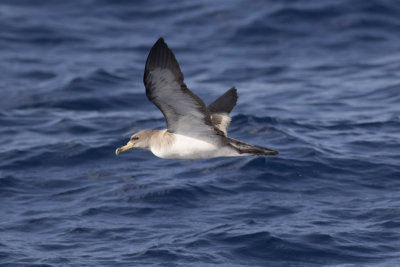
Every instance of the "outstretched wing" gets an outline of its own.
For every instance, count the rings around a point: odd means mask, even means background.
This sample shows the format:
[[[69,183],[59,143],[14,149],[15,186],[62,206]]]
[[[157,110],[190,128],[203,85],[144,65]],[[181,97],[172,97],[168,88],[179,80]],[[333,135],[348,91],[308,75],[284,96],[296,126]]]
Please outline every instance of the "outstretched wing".
[[[237,88],[233,87],[227,91],[208,106],[208,109],[210,113],[225,113],[229,114],[235,106],[237,102],[238,97],[237,92]]]
[[[190,136],[194,136],[216,134],[223,134],[213,126],[209,113],[203,101],[196,95],[191,92],[185,85],[183,75],[173,53],[168,47],[161,37],[154,45],[151,50],[147,59],[143,78],[146,89],[146,94],[149,100],[159,108],[166,119],[168,132],[177,133]]]
[[[226,137],[227,135],[227,129],[231,121],[229,114],[235,106],[238,98],[236,89],[234,86],[218,98],[212,103],[208,106],[208,110],[210,114],[213,125],[218,129],[223,132]]]

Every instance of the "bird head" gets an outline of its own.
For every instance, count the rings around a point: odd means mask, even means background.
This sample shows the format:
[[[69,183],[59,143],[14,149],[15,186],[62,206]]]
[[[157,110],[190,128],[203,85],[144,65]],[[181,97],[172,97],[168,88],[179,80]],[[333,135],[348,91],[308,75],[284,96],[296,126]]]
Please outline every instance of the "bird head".
[[[152,132],[152,130],[144,130],[139,132],[132,135],[130,139],[125,146],[120,147],[116,149],[115,153],[117,155],[122,152],[124,152],[133,148],[137,148],[148,149],[149,147],[149,142]]]

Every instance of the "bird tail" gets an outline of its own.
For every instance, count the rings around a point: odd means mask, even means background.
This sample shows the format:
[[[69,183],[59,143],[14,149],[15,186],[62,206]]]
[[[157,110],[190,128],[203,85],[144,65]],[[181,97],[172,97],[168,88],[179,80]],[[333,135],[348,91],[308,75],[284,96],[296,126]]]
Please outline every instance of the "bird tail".
[[[229,141],[229,145],[234,149],[240,154],[254,155],[257,156],[271,155],[275,155],[279,154],[279,152],[268,148],[257,146],[251,145],[235,139],[231,138],[227,138]]]

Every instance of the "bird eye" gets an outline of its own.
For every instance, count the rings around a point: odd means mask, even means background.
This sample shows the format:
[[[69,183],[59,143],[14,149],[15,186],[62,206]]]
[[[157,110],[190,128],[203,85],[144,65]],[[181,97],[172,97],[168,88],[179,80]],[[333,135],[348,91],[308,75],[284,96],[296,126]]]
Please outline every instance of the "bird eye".
[[[134,140],[138,140],[140,138],[136,136],[135,136],[130,139]]]

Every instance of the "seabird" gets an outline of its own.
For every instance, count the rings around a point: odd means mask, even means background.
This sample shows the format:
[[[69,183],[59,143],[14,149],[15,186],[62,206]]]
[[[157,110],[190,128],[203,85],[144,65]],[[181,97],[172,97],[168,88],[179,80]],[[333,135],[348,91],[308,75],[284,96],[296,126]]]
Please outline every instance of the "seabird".
[[[146,62],[143,79],[146,90],[146,96],[152,103],[160,109],[166,119],[167,129],[159,130],[144,130],[132,135],[129,141],[126,145],[116,149],[116,155],[133,148],[138,148],[150,150],[157,157],[168,159],[194,159],[220,157],[277,155],[278,151],[263,147],[251,145],[227,136],[227,129],[231,121],[229,114],[236,104],[238,96],[236,88],[231,88],[207,107],[200,98],[187,88],[179,65],[174,55],[161,37],[151,49]]]

